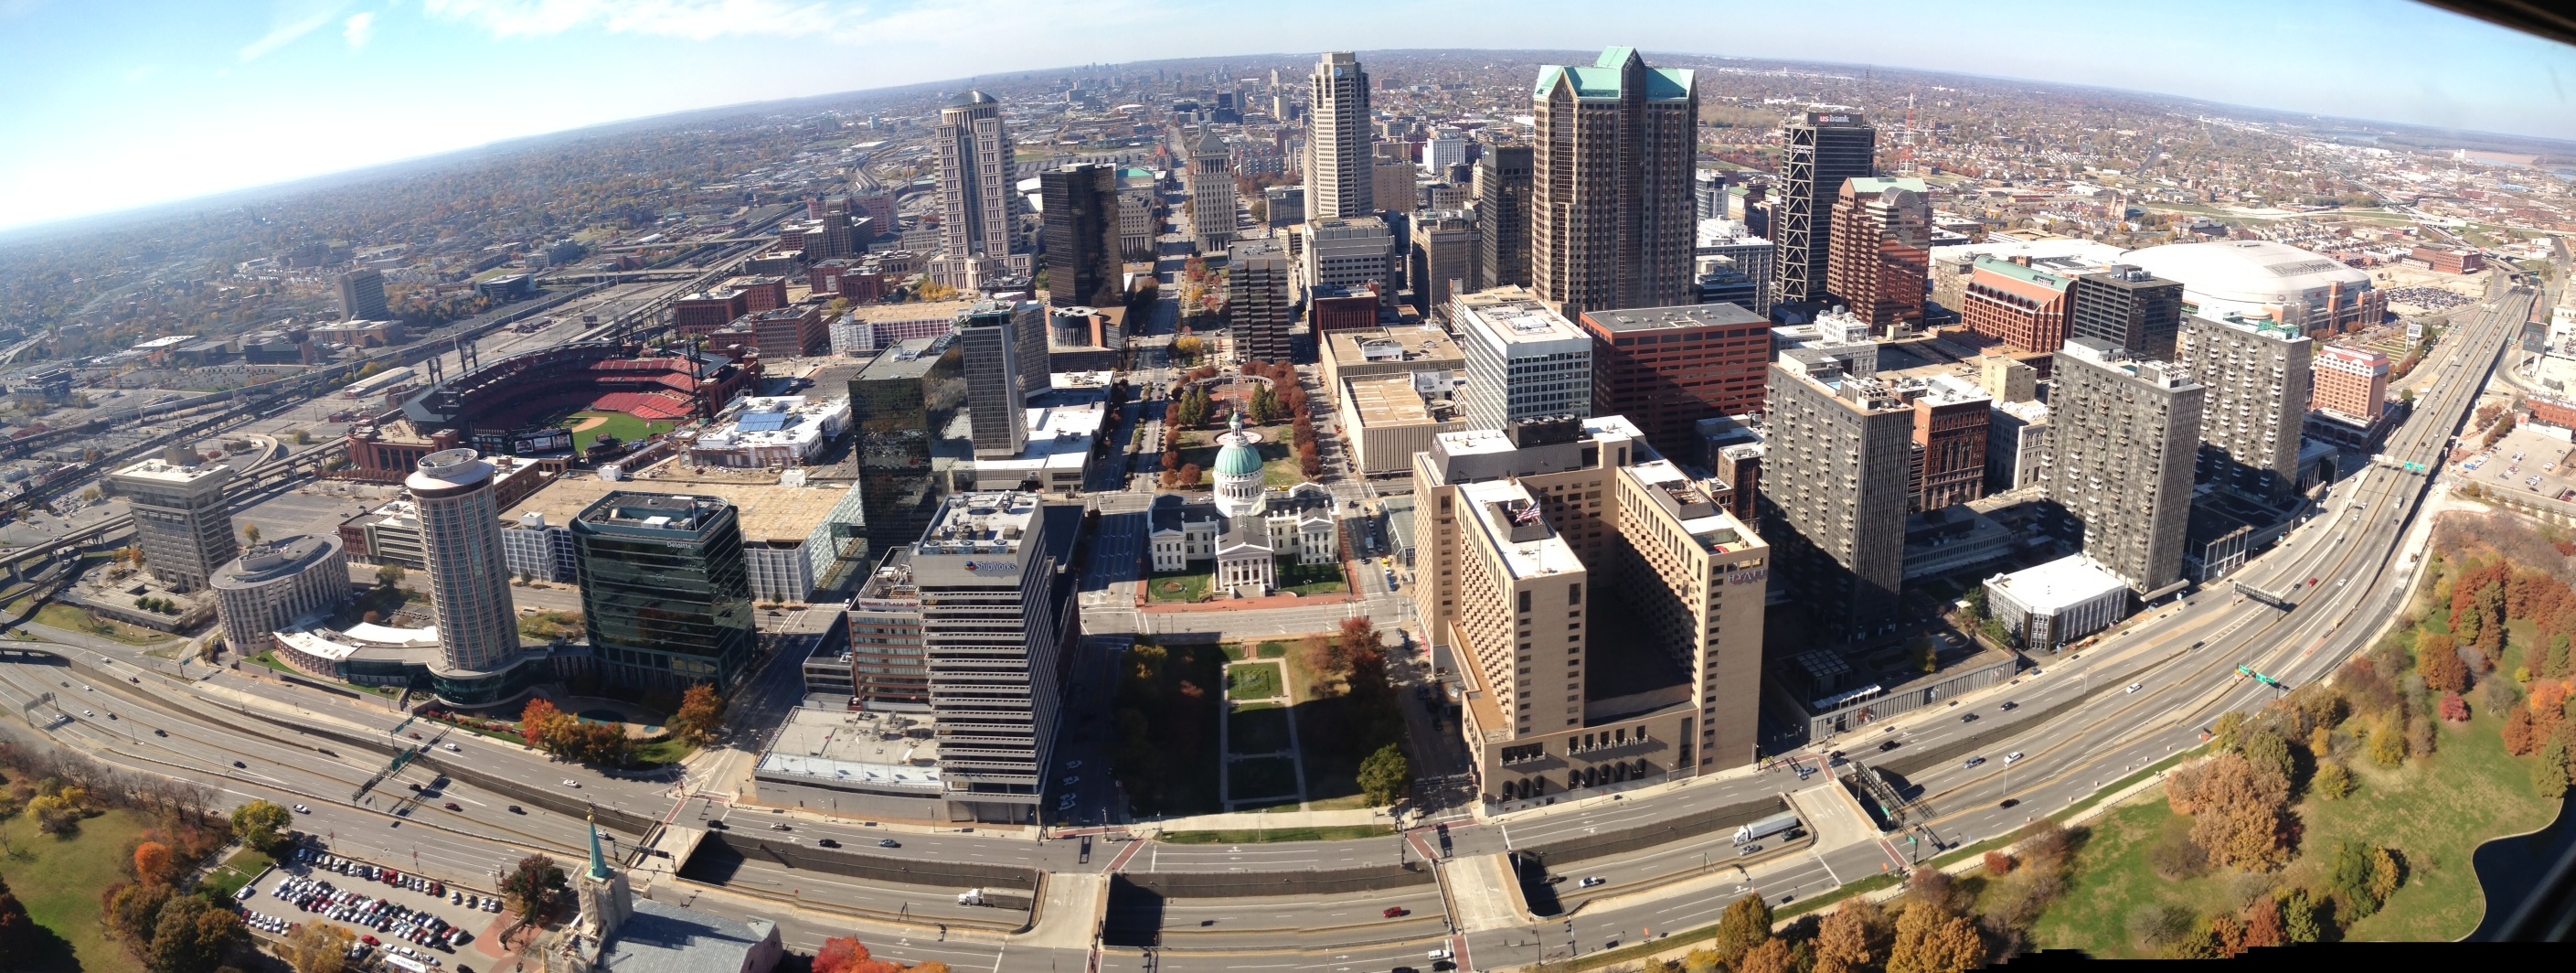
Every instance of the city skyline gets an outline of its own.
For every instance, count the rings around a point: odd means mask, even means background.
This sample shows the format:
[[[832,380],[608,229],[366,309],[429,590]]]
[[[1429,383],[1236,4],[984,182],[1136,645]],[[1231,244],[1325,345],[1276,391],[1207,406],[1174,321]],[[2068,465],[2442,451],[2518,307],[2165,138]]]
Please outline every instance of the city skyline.
[[[1187,49],[1248,60],[1348,48],[1329,15],[1247,31],[1249,12],[1167,17],[1182,6],[1119,1],[1068,29],[1015,35],[986,28],[1025,10],[1007,2],[921,3],[884,11],[828,2],[673,0],[615,5],[587,0],[279,1],[269,5],[148,5],[102,12],[52,0],[13,0],[0,9],[0,88],[26,109],[0,121],[0,144],[50,146],[0,159],[0,230],[34,226],[424,158],[503,141],[685,111],[974,78],[952,75],[954,63],[994,69],[979,77],[1065,71],[1067,50],[1092,52],[1092,63],[1121,63]],[[1536,5],[1455,23],[1441,7],[1369,8],[1382,38],[1438,37],[1462,50],[1528,51],[1533,39],[1579,51],[1651,37],[1679,39],[1645,53],[1929,71],[2112,89],[2268,110],[2576,140],[2560,67],[2576,67],[2576,50],[2413,3],[2387,1],[2354,7],[2282,3],[2167,11],[2119,27],[2127,43],[2172,55],[2153,59],[2089,57],[2081,45],[2012,42],[2062,36],[2063,13],[2036,6],[1961,20],[1876,2],[1848,4],[1847,15],[1815,19],[1747,5],[1705,10],[1620,5],[1544,31]],[[784,61],[830,65],[794,75],[667,67]],[[2244,37],[2296,31],[2303,43],[2256,60],[2242,58]],[[2223,74],[2161,67],[2222,59],[2238,67]],[[1822,32],[1826,23],[1879,22],[1890,30]],[[1273,51],[1243,50],[1243,36],[1265,37]],[[187,146],[185,166],[168,162],[171,146]],[[2222,19],[2246,29],[2207,30]]]

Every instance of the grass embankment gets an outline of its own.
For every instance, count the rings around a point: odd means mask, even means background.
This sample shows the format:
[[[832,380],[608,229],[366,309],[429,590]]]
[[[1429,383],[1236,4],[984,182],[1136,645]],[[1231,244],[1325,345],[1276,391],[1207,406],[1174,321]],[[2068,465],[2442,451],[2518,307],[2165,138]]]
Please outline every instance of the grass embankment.
[[[32,621],[53,628],[107,638],[124,644],[142,647],[156,646],[175,639],[170,634],[99,616],[87,610],[64,604],[55,603],[45,605],[38,609]]]
[[[1300,565],[1292,558],[1279,558],[1275,569],[1279,590],[1305,596],[1344,593],[1350,591],[1348,581],[1339,562],[1317,565]]]
[[[1196,603],[1207,599],[1212,587],[1212,572],[1202,570],[1151,574],[1145,583],[1150,603]]]
[[[678,763],[699,749],[694,745],[674,737],[642,745],[635,750],[631,762],[633,766],[641,768],[657,767]]]
[[[41,833],[33,819],[23,814],[0,823],[0,840],[5,840],[7,853],[0,856],[0,872],[35,922],[54,934],[35,956],[17,960],[24,969],[78,969],[100,971],[130,968],[132,960],[119,945],[107,939],[100,922],[102,892],[109,886],[126,879],[123,869],[130,862],[128,848],[151,827],[145,818],[120,809],[82,821],[78,831],[63,839]],[[67,962],[60,952],[67,947],[72,955]]]
[[[228,899],[274,864],[273,858],[268,854],[249,848],[242,848],[220,865],[211,869],[200,879],[197,889],[202,892],[207,890]]]

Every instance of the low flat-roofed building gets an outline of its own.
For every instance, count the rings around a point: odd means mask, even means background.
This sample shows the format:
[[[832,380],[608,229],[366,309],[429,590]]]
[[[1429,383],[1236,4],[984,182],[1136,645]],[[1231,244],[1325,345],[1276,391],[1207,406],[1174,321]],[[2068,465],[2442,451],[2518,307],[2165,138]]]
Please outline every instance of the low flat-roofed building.
[[[1063,392],[1049,394],[1055,401],[1026,409],[1027,440],[1023,448],[1011,457],[990,459],[974,459],[971,474],[973,490],[1024,490],[1072,498],[1083,489],[1096,441],[1106,420],[1105,402],[1095,393]]]
[[[510,572],[565,583],[575,581],[572,524],[577,515],[610,493],[622,491],[713,497],[735,506],[753,597],[758,601],[801,602],[835,574],[833,563],[864,537],[861,491],[850,489],[649,479],[613,481],[586,478],[561,480],[501,515],[503,548]]]
[[[940,749],[934,720],[929,714],[799,707],[791,712],[757,762],[753,775],[755,801],[771,806],[801,808],[828,814],[936,821],[949,821],[939,757]]]
[[[2030,651],[2054,652],[2063,645],[2107,628],[2126,616],[2129,596],[2128,584],[2079,553],[2009,574],[1996,575],[1985,582],[1990,613]]]
[[[1339,396],[1343,383],[1357,379],[1409,374],[1421,371],[1463,372],[1466,361],[1456,341],[1438,327],[1380,328],[1324,332],[1319,339],[1321,380],[1329,396]]]
[[[744,397],[736,400],[718,420],[716,427],[698,435],[688,448],[688,459],[695,464],[739,468],[773,468],[799,466],[814,460],[849,427],[852,400],[845,395],[825,398],[800,396]]]
[[[1430,448],[1433,436],[1465,428],[1464,418],[1456,398],[1457,375],[1448,371],[1423,371],[1404,374],[1346,379],[1336,395],[1342,428],[1352,447],[1354,465],[1366,476],[1409,473],[1413,454]]]

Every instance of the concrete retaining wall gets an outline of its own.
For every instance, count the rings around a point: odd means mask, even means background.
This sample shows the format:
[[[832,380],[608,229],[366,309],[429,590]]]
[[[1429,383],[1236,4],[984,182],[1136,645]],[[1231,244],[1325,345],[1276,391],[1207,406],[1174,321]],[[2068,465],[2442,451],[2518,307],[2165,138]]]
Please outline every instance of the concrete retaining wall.
[[[693,861],[716,850],[750,860],[767,862],[789,868],[895,883],[950,888],[985,888],[988,901],[1006,908],[1030,909],[1029,895],[995,897],[996,888],[1034,893],[1041,874],[1036,868],[957,862],[939,862],[875,857],[842,850],[828,849],[709,831],[689,857]]]
[[[1786,802],[1777,796],[1726,806],[1621,830],[1550,841],[1514,849],[1521,854],[1549,866],[1649,848],[1741,826],[1791,809]]]
[[[1378,865],[1327,871],[1263,872],[1122,872],[1115,877],[1141,891],[1167,898],[1218,898],[1256,896],[1329,895],[1383,890],[1435,883],[1437,879],[1430,868],[1415,866]]]

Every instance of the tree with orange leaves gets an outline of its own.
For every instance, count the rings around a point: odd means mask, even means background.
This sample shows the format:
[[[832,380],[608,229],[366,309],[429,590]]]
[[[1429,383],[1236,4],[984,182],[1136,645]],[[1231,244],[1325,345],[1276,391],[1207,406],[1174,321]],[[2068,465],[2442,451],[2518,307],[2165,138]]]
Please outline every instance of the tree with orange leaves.
[[[148,885],[169,884],[173,876],[175,857],[167,846],[157,841],[144,841],[134,849],[133,862],[138,881]]]

